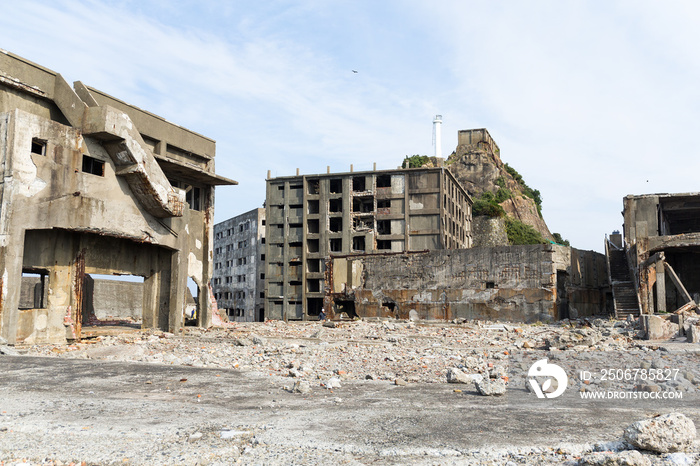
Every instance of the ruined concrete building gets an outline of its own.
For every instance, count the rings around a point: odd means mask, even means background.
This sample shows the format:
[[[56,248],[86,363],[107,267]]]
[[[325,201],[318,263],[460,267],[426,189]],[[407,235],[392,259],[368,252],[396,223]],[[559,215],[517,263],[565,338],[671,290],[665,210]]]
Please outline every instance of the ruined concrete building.
[[[182,325],[188,277],[194,280],[200,297],[196,323],[207,326],[211,320],[209,290],[212,254],[214,186],[236,184],[214,173],[215,142],[76,81],[72,89],[61,75],[2,50],[0,57],[0,156],[3,177],[0,186],[0,336],[12,343],[62,342],[80,337],[87,310],[85,283],[89,274],[125,274],[143,277],[142,327],[175,331]],[[32,302],[21,303],[22,278],[36,280]]]
[[[306,319],[321,312],[326,294],[326,262],[331,255],[384,254],[426,250],[468,248],[471,244],[471,199],[447,168],[437,167],[310,175],[272,178],[268,176],[266,202],[267,235],[265,285],[266,317],[274,319]]]
[[[558,245],[506,246],[408,253],[386,257],[369,255],[332,257],[329,263],[330,291],[330,316],[335,317],[341,312],[367,317],[381,317],[427,319],[479,319],[526,322],[544,321],[601,314],[606,308],[606,295],[608,288],[605,255]]]
[[[651,314],[695,309],[700,299],[700,193],[670,194],[629,195],[624,198],[624,236],[613,234],[606,243],[611,273],[616,313],[620,316],[628,314]]]
[[[213,290],[219,309],[224,309],[230,321],[248,322],[263,321],[264,317],[265,209],[258,208],[214,225],[214,269],[212,282]]]

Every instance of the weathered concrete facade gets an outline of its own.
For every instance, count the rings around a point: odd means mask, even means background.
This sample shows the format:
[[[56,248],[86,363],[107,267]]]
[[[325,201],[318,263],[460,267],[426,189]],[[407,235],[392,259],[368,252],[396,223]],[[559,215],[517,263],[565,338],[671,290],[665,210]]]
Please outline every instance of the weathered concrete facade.
[[[318,315],[324,306],[326,282],[325,273],[326,260],[333,255],[356,254],[378,254],[394,252],[463,248],[471,247],[471,198],[445,167],[309,175],[268,179],[266,201],[267,236],[265,284],[266,316],[272,319],[304,319]]]
[[[700,300],[700,193],[682,193],[680,194],[654,194],[634,196],[630,195],[624,198],[624,249],[636,288],[641,312],[647,314],[697,308],[697,304]]]
[[[3,176],[0,188],[0,336],[12,343],[60,342],[79,337],[85,314],[84,289],[87,274],[120,274],[144,276],[142,326],[175,331],[182,325],[187,277],[195,279],[201,296],[208,296],[212,254],[214,185],[236,183],[214,173],[215,142],[77,82],[72,89],[60,75],[7,52],[0,53],[0,158]],[[39,290],[31,308],[19,309],[23,275],[39,276],[45,290]],[[197,323],[207,326],[211,319],[208,299],[202,299]]]
[[[243,322],[264,321],[265,210],[258,208],[214,225],[214,269],[212,283],[213,292],[219,309],[225,309],[229,320]]]
[[[607,279],[605,257],[592,251],[582,251],[558,245],[528,245],[434,251],[381,256],[373,255],[334,257],[330,259],[328,270],[332,317],[344,312],[349,316],[436,319],[481,319],[530,322],[566,318],[573,314],[580,316],[600,314],[606,310]]]

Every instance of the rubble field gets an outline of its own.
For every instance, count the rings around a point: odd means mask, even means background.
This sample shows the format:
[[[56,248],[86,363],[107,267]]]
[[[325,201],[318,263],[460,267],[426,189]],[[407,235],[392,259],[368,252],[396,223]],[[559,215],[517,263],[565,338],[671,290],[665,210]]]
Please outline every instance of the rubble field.
[[[546,324],[515,324],[475,321],[433,322],[389,321],[369,321],[230,323],[210,329],[185,327],[180,335],[150,330],[129,330],[65,345],[41,345],[13,348],[0,345],[0,353],[77,360],[111,361],[164,367],[203,368],[243,374],[265,383],[267,395],[294,403],[314,399],[331,410],[346,403],[348,398],[383,387],[395,390],[431,390],[473,403],[507,403],[515,397],[508,389],[517,388],[526,395],[528,371],[532,361],[546,359],[574,374],[578,368],[630,368],[652,377],[636,377],[631,381],[618,375],[593,372],[589,378],[568,377],[567,393],[631,388],[644,394],[671,391],[683,393],[688,418],[675,424],[699,422],[700,407],[700,344],[686,343],[684,339],[662,342],[640,340],[636,321],[590,318]],[[278,439],[285,436],[253,423],[235,428],[246,435],[228,434],[225,428],[211,424],[183,434],[185,443],[207,437],[216,454],[183,450],[171,459],[162,458],[158,464],[226,464],[234,460],[243,464],[319,464],[330,461],[348,464],[613,464],[700,464],[700,444],[695,436],[684,440],[683,446],[667,451],[644,450],[624,438],[619,426],[611,427],[608,436],[566,444],[550,444],[547,437],[533,439],[530,445],[462,445],[458,448],[421,448],[407,443],[379,447],[323,449],[321,441],[312,448],[302,441],[296,448]],[[40,461],[27,454],[32,450],[13,446],[4,441],[10,425],[21,425],[21,415],[10,421],[0,415],[0,461],[4,464],[69,464],[50,455]],[[672,413],[675,405],[671,401],[657,404],[655,413],[648,413],[640,406],[638,416],[631,419],[641,421],[654,415]],[[198,397],[212,397],[220,387],[203,388]],[[238,443],[221,447],[227,435]],[[109,464],[104,458],[94,464]],[[133,458],[126,463],[142,464]],[[86,455],[87,465],[95,460]],[[661,377],[664,371],[673,377]],[[275,437],[278,444],[266,437]]]

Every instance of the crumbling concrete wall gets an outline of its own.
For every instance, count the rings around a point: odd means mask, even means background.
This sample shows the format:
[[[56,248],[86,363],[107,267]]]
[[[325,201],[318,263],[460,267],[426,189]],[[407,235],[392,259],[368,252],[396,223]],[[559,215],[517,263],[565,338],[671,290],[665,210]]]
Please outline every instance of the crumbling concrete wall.
[[[187,277],[193,277],[201,293],[207,293],[211,274],[214,185],[236,183],[213,174],[214,142],[76,82],[74,91],[60,75],[9,53],[0,53],[0,203],[0,336],[12,343],[62,342],[79,337],[86,310],[85,293],[88,274],[126,274],[144,277],[142,317],[143,327],[175,331],[182,326]],[[44,299],[35,299],[33,309],[20,304],[23,272],[44,276]],[[210,324],[209,300],[201,300],[198,324],[206,326]],[[133,117],[141,123],[135,126]]]
[[[484,247],[505,246],[509,245],[505,223],[505,219],[500,217],[477,216],[473,218],[472,224],[473,228],[473,247]]]
[[[605,279],[604,256],[590,252],[581,252],[557,245],[530,245],[409,253],[393,255],[332,258],[329,263],[330,301],[354,301],[355,311],[360,317],[387,317],[408,318],[412,313],[422,319],[480,319],[533,322],[560,318],[558,306],[558,269],[571,277],[563,289],[570,306],[574,305],[586,312],[599,313],[605,309]],[[330,306],[327,310],[332,316],[333,310]]]

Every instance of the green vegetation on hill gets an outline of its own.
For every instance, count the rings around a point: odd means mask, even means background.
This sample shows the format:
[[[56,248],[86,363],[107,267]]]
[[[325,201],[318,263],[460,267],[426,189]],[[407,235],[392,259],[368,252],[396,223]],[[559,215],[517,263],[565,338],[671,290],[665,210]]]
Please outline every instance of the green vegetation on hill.
[[[472,216],[504,217],[506,214],[503,208],[499,205],[494,194],[488,191],[483,193],[479,198],[475,200],[472,209]]]
[[[431,161],[430,157],[423,155],[414,155],[412,156],[406,156],[402,165],[404,167],[407,160],[409,163],[409,168],[419,168]]]
[[[552,235],[554,239],[554,241],[558,244],[566,246],[570,246],[570,242],[562,237],[559,233],[553,233]]]
[[[524,223],[519,220],[510,217],[506,217],[505,221],[506,223],[506,231],[509,242],[512,245],[541,244],[547,243],[539,232],[531,226]]]

